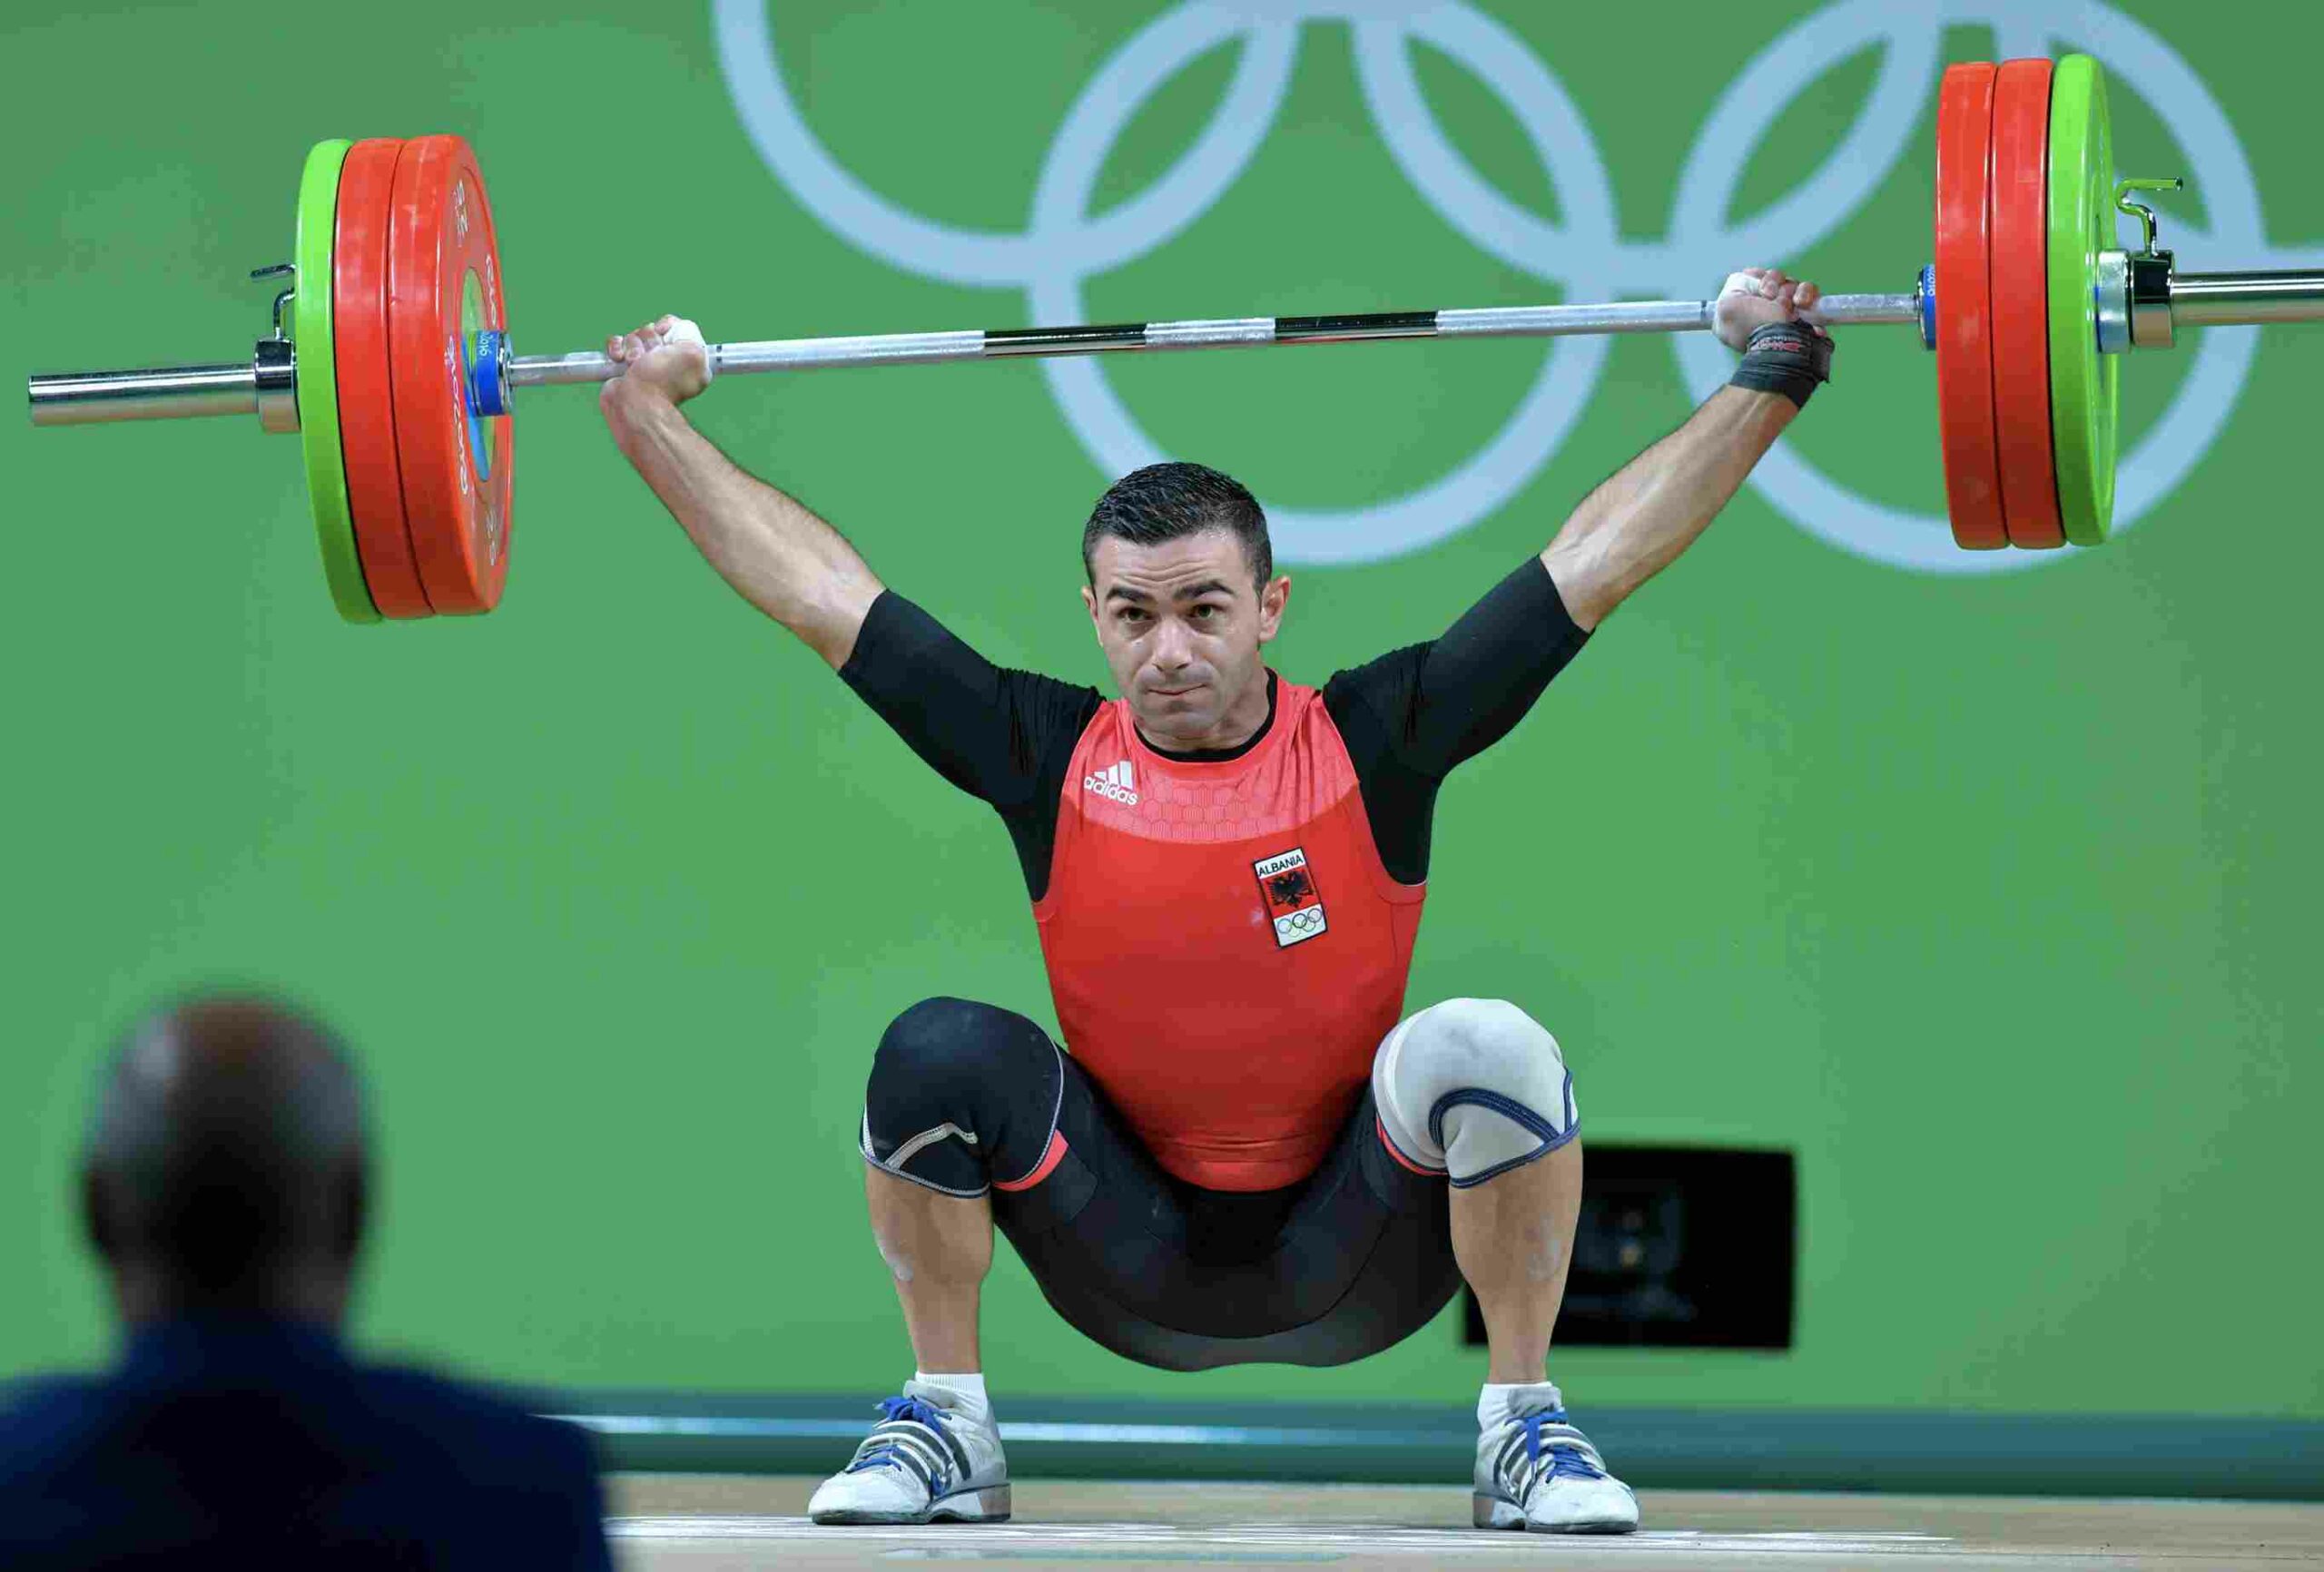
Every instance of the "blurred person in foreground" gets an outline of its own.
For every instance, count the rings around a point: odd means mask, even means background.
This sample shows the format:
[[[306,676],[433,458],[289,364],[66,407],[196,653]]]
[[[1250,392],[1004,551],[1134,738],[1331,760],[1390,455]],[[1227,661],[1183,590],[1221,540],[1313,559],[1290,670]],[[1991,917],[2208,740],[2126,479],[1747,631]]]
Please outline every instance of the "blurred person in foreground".
[[[103,1375],[35,1380],[0,1418],[0,1567],[239,1566],[609,1567],[594,1458],[584,1433],[431,1374],[356,1362],[341,1337],[369,1210],[369,1145],[361,1087],[345,1047],[319,1022],[262,999],[220,997],[185,1003],[137,1024],[113,1056],[88,1133],[82,1186],[84,1223],[124,1330],[120,1361]]]

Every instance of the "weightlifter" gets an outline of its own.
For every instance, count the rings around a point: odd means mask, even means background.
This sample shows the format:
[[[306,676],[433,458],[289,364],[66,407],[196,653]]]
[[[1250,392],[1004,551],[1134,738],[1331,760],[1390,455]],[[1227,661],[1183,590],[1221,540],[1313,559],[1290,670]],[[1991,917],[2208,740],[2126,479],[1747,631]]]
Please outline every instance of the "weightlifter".
[[[693,324],[668,316],[607,343],[624,370],[600,396],[614,440],[734,589],[810,644],[939,774],[996,809],[1021,860],[1064,1042],[1000,1003],[933,997],[898,1014],[873,1051],[860,1140],[872,1232],[898,1292],[917,1368],[843,1469],[813,1493],[818,1523],[992,1521],[1009,1515],[1009,1484],[979,1348],[979,1301],[997,1221],[1062,1317],[1123,1357],[1177,1371],[1256,1361],[1340,1365],[1389,1348],[1436,1315],[1464,1277],[1481,1305],[1490,1344],[1472,1480],[1477,1526],[1557,1532],[1629,1532],[1639,1508],[1566,1410],[1545,1364],[1569,1266],[1583,1171],[1572,1076],[1556,1038],[1515,1002],[1459,997],[1403,1014],[1439,789],[1452,769],[1509,732],[1611,611],[1699,535],[1829,372],[1830,341],[1805,318],[1819,292],[1774,269],[1733,275],[1717,300],[1715,331],[1743,358],[1731,383],[1585,498],[1547,546],[1488,591],[1442,634],[1305,687],[1277,674],[1262,655],[1285,617],[1293,583],[1275,571],[1263,511],[1241,484],[1194,463],[1157,464],[1116,481],[1082,527],[1083,604],[1119,696],[988,663],[914,602],[886,587],[838,530],[724,457],[681,412],[709,384],[709,360]]]

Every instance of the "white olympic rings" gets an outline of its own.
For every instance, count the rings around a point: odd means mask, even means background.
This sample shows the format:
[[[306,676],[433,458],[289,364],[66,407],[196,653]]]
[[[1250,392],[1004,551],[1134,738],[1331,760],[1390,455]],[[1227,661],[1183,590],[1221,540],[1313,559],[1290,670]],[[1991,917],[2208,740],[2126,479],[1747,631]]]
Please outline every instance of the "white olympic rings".
[[[2174,211],[2171,233],[2187,251],[2259,269],[2324,266],[2324,248],[2270,245],[2248,158],[2216,96],[2162,36],[2101,0],[1837,0],[1765,44],[1715,102],[1689,149],[1661,241],[1625,240],[1608,173],[1590,129],[1556,75],[1520,35],[1466,0],[1186,0],[1137,31],[1104,62],[1068,109],[1041,162],[1029,221],[1019,233],[955,228],[909,211],[856,181],[814,136],[784,83],[764,0],[711,0],[722,69],[744,129],[776,175],[833,232],[902,270],[957,283],[1022,288],[1034,322],[1082,320],[1085,281],[1162,246],[1200,219],[1240,176],[1273,129],[1288,93],[1303,24],[1337,21],[1352,28],[1359,88],[1393,158],[1430,208],[1486,254],[1578,300],[1695,295],[1738,265],[1797,254],[1847,221],[1890,176],[1935,91],[1945,27],[1989,25],[2003,56],[2048,54],[2056,44],[2089,52],[2158,111],[2200,178],[2209,227]],[[1278,555],[1286,563],[1378,562],[1470,528],[1521,490],[1557,452],[1598,384],[1609,347],[1602,338],[1556,340],[1531,388],[1495,435],[1446,475],[1411,493],[1339,511],[1267,506]],[[2069,553],[1960,553],[1939,515],[1900,508],[1850,491],[1784,445],[1761,462],[1749,484],[1807,533],[1866,559],[1923,572],[1984,575],[2059,560]],[[2258,339],[2252,329],[2212,329],[2203,335],[2171,404],[2120,465],[2115,527],[2127,528],[2172,492],[2219,436],[2248,377]],[[1454,59],[1502,102],[1523,130],[1560,201],[1554,222],[1514,204],[1469,164],[1435,122],[1413,71],[1415,43]],[[1724,218],[1752,154],[1788,103],[1833,65],[1876,47],[1881,64],[1863,109],[1818,168],[1781,199],[1730,225]],[[1118,136],[1152,95],[1199,57],[1229,42],[1241,44],[1232,80],[1209,123],[1158,180],[1100,216],[1088,212],[1095,182]],[[1118,474],[1164,457],[1092,358],[1041,362],[1061,413],[1098,466]],[[1699,398],[1724,379],[1729,360],[1706,334],[1672,337],[1681,378]]]

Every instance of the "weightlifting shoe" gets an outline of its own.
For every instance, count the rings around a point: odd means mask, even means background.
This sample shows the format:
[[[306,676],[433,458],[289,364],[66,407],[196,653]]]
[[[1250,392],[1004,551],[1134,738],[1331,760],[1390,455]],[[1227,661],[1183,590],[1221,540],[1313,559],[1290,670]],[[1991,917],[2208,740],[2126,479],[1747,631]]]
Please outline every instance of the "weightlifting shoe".
[[[1531,1413],[1512,1415],[1482,1430],[1474,1467],[1472,1508],[1475,1527],[1551,1533],[1629,1533],[1637,1529],[1640,1515],[1631,1488],[1607,1472],[1599,1451],[1558,1406]]]
[[[815,1524],[853,1525],[1005,1521],[1010,1517],[1010,1491],[998,1430],[989,1412],[970,1411],[945,1389],[911,1380],[899,1396],[881,1400],[881,1418],[861,1444],[845,1469],[823,1482],[810,1499],[809,1517]]]

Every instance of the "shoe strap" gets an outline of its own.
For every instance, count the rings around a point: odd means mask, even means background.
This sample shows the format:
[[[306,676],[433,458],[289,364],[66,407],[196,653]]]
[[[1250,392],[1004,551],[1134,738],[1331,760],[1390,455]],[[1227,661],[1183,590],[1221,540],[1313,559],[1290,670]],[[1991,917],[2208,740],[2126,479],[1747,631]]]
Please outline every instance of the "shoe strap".
[[[1495,1469],[1509,1483],[1512,1496],[1521,1501],[1541,1482],[1557,1478],[1600,1479],[1606,1477],[1600,1455],[1579,1429],[1567,1421],[1562,1410],[1550,1410],[1536,1414],[1516,1417],[1508,1421],[1508,1432],[1496,1456]]]
[[[905,1467],[934,1493],[940,1493],[952,1472],[964,1479],[973,1471],[965,1449],[950,1430],[951,1414],[920,1397],[906,1395],[881,1400],[879,1408],[883,1417],[860,1445],[846,1471],[854,1472],[891,1463]]]

